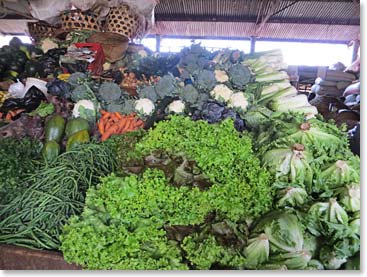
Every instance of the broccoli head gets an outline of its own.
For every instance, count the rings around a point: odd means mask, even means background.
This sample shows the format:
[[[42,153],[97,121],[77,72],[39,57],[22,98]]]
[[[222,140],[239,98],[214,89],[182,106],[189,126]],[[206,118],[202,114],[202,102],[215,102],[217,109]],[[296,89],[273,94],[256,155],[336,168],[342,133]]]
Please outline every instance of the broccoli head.
[[[200,70],[194,77],[194,83],[197,89],[202,92],[208,92],[212,90],[215,86],[217,82],[215,76],[213,72],[209,70]]]
[[[180,95],[181,99],[190,104],[196,104],[199,98],[199,93],[196,89],[192,84],[187,84],[189,85],[184,86]]]
[[[234,87],[238,89],[244,89],[249,82],[251,81],[252,77],[251,72],[247,66],[240,64],[236,64],[232,66],[229,69],[228,76],[229,74],[230,81],[233,86]]]
[[[138,91],[139,98],[147,98],[154,102],[156,102],[157,101],[159,97],[154,87],[152,86],[144,86],[139,88]]]
[[[177,80],[172,75],[168,74],[166,75],[165,75],[159,80],[155,86],[155,90],[158,95],[161,99],[165,97],[166,96],[171,96],[178,95],[179,93],[179,86]]]

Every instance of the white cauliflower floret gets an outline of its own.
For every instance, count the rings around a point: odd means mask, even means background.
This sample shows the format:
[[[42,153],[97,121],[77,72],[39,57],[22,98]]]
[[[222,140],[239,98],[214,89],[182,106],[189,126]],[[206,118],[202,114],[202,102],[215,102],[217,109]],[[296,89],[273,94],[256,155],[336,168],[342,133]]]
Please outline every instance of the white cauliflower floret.
[[[233,93],[233,91],[225,85],[223,84],[218,84],[220,85],[216,85],[212,91],[210,93],[211,96],[215,99],[219,101],[228,102],[230,99]]]
[[[139,113],[143,115],[148,115],[152,114],[155,108],[155,106],[153,102],[150,99],[146,98],[142,98],[140,99],[135,101],[135,110]]]
[[[244,111],[246,110],[248,106],[248,102],[245,96],[242,92],[238,92],[233,94],[232,95],[229,101],[229,107],[236,108],[238,108]]]
[[[229,78],[226,72],[222,70],[216,70],[214,71],[215,77],[215,78],[218,82],[223,83],[228,81],[229,79]]]
[[[184,102],[180,100],[176,100],[169,104],[168,109],[169,112],[179,113],[183,113],[185,108],[185,106]]]
[[[90,100],[85,100],[85,99],[77,102],[74,106],[72,113],[73,117],[76,118],[80,117],[85,119],[89,121],[90,122],[95,122],[97,113],[97,108],[94,103]]]

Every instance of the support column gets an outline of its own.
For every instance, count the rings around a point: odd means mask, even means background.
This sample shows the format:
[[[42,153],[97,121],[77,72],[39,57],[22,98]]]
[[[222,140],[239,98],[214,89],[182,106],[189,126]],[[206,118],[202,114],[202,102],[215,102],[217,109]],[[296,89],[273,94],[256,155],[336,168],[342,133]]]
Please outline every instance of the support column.
[[[360,42],[359,40],[355,40],[353,44],[353,50],[352,59],[352,63],[357,59],[358,55],[358,50],[360,46]]]
[[[253,54],[255,51],[256,37],[252,36],[250,38],[251,46],[250,50],[250,54]]]
[[[156,52],[160,52],[160,47],[161,39],[161,35],[157,34],[156,37]]]

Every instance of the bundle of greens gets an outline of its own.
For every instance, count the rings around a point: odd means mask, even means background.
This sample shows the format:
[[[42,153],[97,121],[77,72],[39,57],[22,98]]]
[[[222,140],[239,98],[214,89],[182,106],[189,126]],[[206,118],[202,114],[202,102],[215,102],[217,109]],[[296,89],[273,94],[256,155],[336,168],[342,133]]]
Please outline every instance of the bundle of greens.
[[[39,164],[42,160],[41,152],[42,146],[41,142],[26,137],[21,139],[9,138],[4,138],[0,139],[0,205],[4,205],[8,203],[19,195],[22,195],[27,188],[24,182],[28,175],[29,175],[36,171]]]
[[[12,244],[31,248],[48,249],[58,249],[59,245],[59,237],[62,227],[70,216],[80,213],[84,205],[85,193],[88,188],[98,183],[100,177],[111,173],[115,167],[114,148],[106,144],[91,144],[81,144],[74,149],[60,155],[50,164],[46,163],[33,173],[28,176],[24,183],[25,188],[22,194],[17,195],[12,201],[2,207],[0,211],[0,243]]]
[[[196,121],[180,116],[172,116],[169,121],[159,122],[153,129],[146,133],[134,133],[126,135],[119,148],[124,151],[119,157],[122,177],[111,176],[104,178],[98,188],[88,190],[85,209],[80,217],[73,217],[65,227],[61,238],[64,257],[68,262],[75,262],[86,268],[97,269],[179,269],[194,268],[198,269],[221,268],[243,268],[244,260],[241,252],[246,245],[248,228],[246,220],[261,215],[271,208],[272,200],[271,182],[269,174],[260,168],[260,162],[252,152],[250,139],[246,134],[240,135],[233,126],[233,122],[229,119],[214,125],[200,120]]]

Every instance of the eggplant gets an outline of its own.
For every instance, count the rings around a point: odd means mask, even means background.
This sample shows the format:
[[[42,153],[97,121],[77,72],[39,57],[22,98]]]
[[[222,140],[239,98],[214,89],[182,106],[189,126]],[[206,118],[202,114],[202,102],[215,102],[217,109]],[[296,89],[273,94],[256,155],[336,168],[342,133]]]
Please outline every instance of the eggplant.
[[[41,68],[40,64],[37,62],[33,61],[29,60],[31,61],[27,61],[24,67],[24,71],[25,71],[27,77],[35,77],[39,72]]]
[[[24,71],[24,64],[19,63],[19,62],[14,61],[10,63],[8,69],[9,71],[13,71],[18,73],[18,74]]]
[[[0,63],[1,65],[5,65],[6,66],[9,62],[9,56],[6,54],[1,54],[0,57]]]
[[[9,46],[14,48],[18,48],[22,45],[22,41],[17,37],[13,37],[9,42]]]
[[[15,61],[19,63],[20,64],[24,64],[26,63],[28,59],[27,60],[27,55],[22,51],[19,50],[12,54],[12,61]]]

